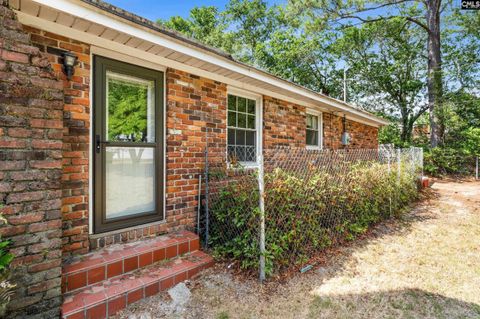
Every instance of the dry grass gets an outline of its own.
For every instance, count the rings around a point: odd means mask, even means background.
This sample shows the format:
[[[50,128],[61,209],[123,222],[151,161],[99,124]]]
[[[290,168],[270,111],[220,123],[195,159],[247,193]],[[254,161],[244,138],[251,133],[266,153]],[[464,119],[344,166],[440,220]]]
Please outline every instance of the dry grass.
[[[270,283],[263,287],[254,281],[239,280],[220,265],[204,274],[202,278],[191,283],[193,296],[187,308],[182,312],[165,315],[160,306],[163,296],[155,297],[128,310],[121,316],[149,314],[153,317],[192,318],[408,318],[480,318],[480,182],[455,182],[438,182],[434,186],[435,197],[424,201],[399,221],[384,224],[376,229],[374,236],[343,249],[323,267],[295,277],[280,285]]]

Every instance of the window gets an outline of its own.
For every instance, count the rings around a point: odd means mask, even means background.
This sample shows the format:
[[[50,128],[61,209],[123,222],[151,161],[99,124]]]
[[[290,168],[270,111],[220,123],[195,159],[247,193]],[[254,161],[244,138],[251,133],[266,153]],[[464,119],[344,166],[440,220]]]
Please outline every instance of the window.
[[[317,149],[322,147],[322,113],[306,113],[306,142],[307,148],[315,148]]]
[[[258,140],[258,134],[259,106],[256,99],[229,94],[228,97],[228,106],[227,125],[228,129],[227,134],[227,150],[228,160],[231,162],[252,163],[256,163]]]

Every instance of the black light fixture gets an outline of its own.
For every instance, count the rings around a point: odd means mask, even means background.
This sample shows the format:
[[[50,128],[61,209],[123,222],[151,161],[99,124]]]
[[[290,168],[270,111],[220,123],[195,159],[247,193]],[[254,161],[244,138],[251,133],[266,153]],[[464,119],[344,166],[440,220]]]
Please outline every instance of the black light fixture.
[[[71,79],[74,73],[74,67],[76,63],[77,59],[77,56],[74,54],[70,52],[67,51],[63,53],[63,59],[64,73],[65,73],[68,80],[72,80]]]

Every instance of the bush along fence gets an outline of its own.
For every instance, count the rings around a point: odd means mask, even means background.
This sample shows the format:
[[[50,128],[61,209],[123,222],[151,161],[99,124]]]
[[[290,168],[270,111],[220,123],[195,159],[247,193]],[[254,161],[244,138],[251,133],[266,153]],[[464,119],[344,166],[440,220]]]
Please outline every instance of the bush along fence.
[[[424,169],[426,173],[432,176],[450,176],[465,177],[474,176],[478,181],[479,177],[479,156],[475,154],[471,154],[466,151],[448,148],[434,148],[426,151],[425,155],[425,164]]]
[[[417,197],[419,180],[423,172],[423,152],[421,148],[398,149],[383,147],[377,149],[333,150],[315,150],[284,148],[265,150],[257,168],[245,168],[240,165],[220,166],[207,163],[204,185],[205,195],[202,212],[199,216],[199,229],[206,246],[219,258],[236,260],[243,269],[260,272],[261,279],[293,267],[303,270],[308,268],[315,254],[328,247],[352,240],[366,232],[369,226],[389,217],[398,216],[407,205]]]

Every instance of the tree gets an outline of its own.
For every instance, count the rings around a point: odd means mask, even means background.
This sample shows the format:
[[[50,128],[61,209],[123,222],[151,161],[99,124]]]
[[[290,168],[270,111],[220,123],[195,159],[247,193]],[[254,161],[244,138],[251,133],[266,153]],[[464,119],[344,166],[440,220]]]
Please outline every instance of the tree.
[[[278,7],[273,7],[269,8],[265,0],[231,0],[227,5],[224,13],[226,21],[231,25],[235,27],[234,34],[236,45],[236,49],[235,56],[242,61],[256,65],[258,52],[269,40],[272,33],[278,26],[279,19],[276,11]]]
[[[400,138],[402,142],[411,142],[413,127],[417,119],[428,110],[428,105],[425,101],[426,77],[424,34],[401,18],[396,18],[371,24],[365,24],[358,28],[349,28],[343,31],[343,36],[337,45],[337,49],[342,53],[344,60],[348,61],[349,72],[350,76],[349,87],[358,103],[372,111],[381,111],[384,115],[400,118],[401,128]]]
[[[157,20],[157,23],[170,29],[175,30],[189,37],[211,46],[218,48],[230,53],[233,51],[233,36],[230,31],[227,30],[227,24],[223,16],[215,6],[204,6],[200,7],[195,7],[191,10],[188,19],[178,16],[174,16],[167,20]]]
[[[443,100],[443,85],[441,39],[441,14],[449,4],[449,0],[390,0],[384,1],[372,0],[333,1],[321,0],[290,0],[292,7],[304,12],[314,19],[320,30],[324,28],[325,24],[336,25],[343,29],[356,23],[365,24],[388,20],[400,17],[418,27],[425,32],[426,38],[428,62],[427,91],[431,131],[431,146],[436,147],[441,140],[445,128],[439,120],[437,109],[441,108]],[[368,14],[374,13],[373,17]]]

